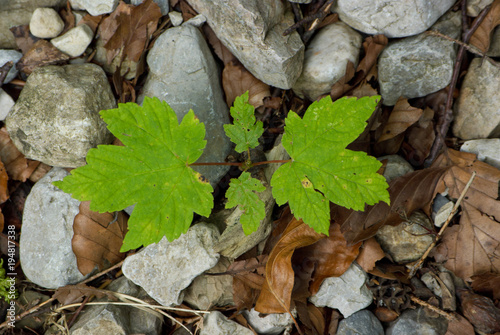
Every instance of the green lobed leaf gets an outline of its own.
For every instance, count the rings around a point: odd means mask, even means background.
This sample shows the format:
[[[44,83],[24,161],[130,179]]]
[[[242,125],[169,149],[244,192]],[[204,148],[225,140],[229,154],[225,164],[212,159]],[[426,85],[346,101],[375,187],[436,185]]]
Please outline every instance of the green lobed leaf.
[[[248,91],[235,99],[234,105],[230,109],[231,116],[233,117],[233,125],[224,125],[225,132],[232,142],[236,144],[235,150],[240,153],[244,152],[248,149],[257,147],[259,144],[258,140],[264,131],[262,122],[260,121],[256,122],[254,111],[254,107],[248,103],[249,96]]]
[[[291,157],[291,161],[279,167],[271,179],[272,192],[278,204],[288,202],[295,217],[300,218],[318,232],[328,234],[330,216],[329,201],[350,209],[363,210],[365,204],[372,205],[380,201],[390,202],[386,179],[377,173],[382,163],[365,153],[344,149],[361,134],[366,126],[366,121],[374,111],[380,97],[343,98],[333,102],[329,96],[310,105],[302,119],[291,110],[285,121],[285,132],[282,139],[282,144]]]
[[[226,204],[226,208],[231,208],[240,205],[242,210],[244,211],[240,218],[244,233],[248,235],[256,231],[265,216],[265,205],[255,192],[262,192],[266,189],[259,180],[254,178],[247,172],[243,172],[238,179],[232,179],[230,183],[229,188],[226,192],[226,196],[228,200]]]
[[[212,188],[210,184],[202,180],[201,175],[190,168],[189,164],[193,163],[200,157],[206,144],[205,138],[205,127],[195,116],[192,110],[187,113],[180,124],[175,113],[166,102],[162,102],[156,98],[145,97],[142,107],[134,103],[119,104],[117,109],[104,110],[100,112],[109,129],[126,146],[99,145],[97,149],[91,149],[87,155],[87,165],[71,171],[71,175],[53,184],[80,201],[91,200],[90,209],[94,211],[109,212],[121,210],[131,205],[137,204],[128,222],[129,229],[121,249],[122,252],[159,241],[164,235],[171,241],[187,231],[192,221],[194,212],[208,217],[213,206]]]

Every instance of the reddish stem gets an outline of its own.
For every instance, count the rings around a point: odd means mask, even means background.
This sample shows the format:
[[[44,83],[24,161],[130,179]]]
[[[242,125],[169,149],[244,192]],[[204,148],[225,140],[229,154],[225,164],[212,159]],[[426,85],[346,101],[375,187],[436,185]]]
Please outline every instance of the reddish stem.
[[[244,164],[242,163],[227,163],[223,162],[219,163],[213,162],[210,162],[206,163],[193,163],[188,165],[191,166],[207,166],[222,165],[237,166],[241,166]],[[272,163],[286,163],[291,161],[291,159],[287,159],[289,160],[276,160],[258,162],[251,165],[255,166],[262,165]]]

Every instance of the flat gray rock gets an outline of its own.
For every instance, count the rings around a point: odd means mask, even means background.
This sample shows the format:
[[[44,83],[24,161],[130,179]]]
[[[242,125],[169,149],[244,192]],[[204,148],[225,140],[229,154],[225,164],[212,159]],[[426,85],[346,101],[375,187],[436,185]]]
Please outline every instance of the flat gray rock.
[[[393,0],[337,0],[332,7],[332,12],[337,12],[341,20],[353,28],[368,34],[383,34],[389,37],[404,37],[418,34],[426,30],[433,24],[448,10],[454,5],[455,0],[443,0],[439,1],[427,0],[411,0],[407,1]]]
[[[12,61],[13,65],[5,78],[3,83],[6,84],[8,83],[17,76],[18,72],[16,68],[16,66],[17,62],[21,59],[22,55],[22,53],[15,50],[8,50],[2,49],[4,50],[0,50],[0,67],[4,66],[7,62]]]
[[[103,14],[111,13],[117,6],[119,1],[117,0],[70,0],[70,3],[73,9],[80,10],[85,10],[93,16],[97,16]]]
[[[430,317],[423,307],[421,307],[414,310],[410,309],[403,312],[387,329],[385,335],[419,335],[423,334],[430,335],[442,335],[446,334],[448,326],[448,322],[445,318],[441,316],[437,318]]]
[[[380,321],[376,318],[374,314],[367,310],[361,310],[344,319],[339,322],[336,334],[339,335],[384,335],[384,330]]]
[[[116,108],[116,102],[104,72],[98,65],[88,63],[79,65],[51,66],[37,67],[29,77],[16,103],[9,113],[6,119],[6,126],[11,138],[18,149],[28,158],[40,161],[49,165],[75,168],[86,164],[85,158],[89,149],[93,148],[100,144],[109,144],[112,140],[112,135],[107,129],[104,121],[100,118],[99,110]]]
[[[304,46],[297,32],[294,32],[287,36],[283,36],[283,32],[294,23],[293,15],[287,3],[280,0],[270,0],[266,1],[254,0],[188,0],[189,4],[198,12],[207,18],[207,22],[221,41],[244,66],[248,70],[257,78],[269,85],[284,89],[290,89],[301,74],[304,54]]]
[[[478,159],[488,164],[500,169],[500,141],[499,137],[494,139],[487,139],[471,140],[464,143],[460,149],[460,151],[466,152],[473,153],[477,155]]]
[[[133,282],[143,288],[156,301],[165,306],[180,305],[183,299],[181,291],[190,285],[194,278],[217,264],[220,255],[214,252],[213,246],[219,235],[218,230],[212,225],[201,223],[195,225],[177,239],[170,243],[165,237],[157,243],[149,245],[136,254],[127,257],[122,267],[124,275]]]
[[[156,97],[167,102],[178,115],[179,123],[191,108],[197,117],[205,124],[207,144],[203,153],[197,162],[223,162],[229,153],[231,146],[231,141],[225,136],[223,125],[230,123],[228,106],[224,100],[216,64],[204,38],[198,29],[188,24],[166,30],[156,41],[147,58],[150,71],[142,92],[137,101],[141,104],[145,96]],[[209,180],[212,186],[216,185],[220,179],[228,170],[228,166],[198,166],[193,168]]]
[[[271,314],[265,315],[261,317],[259,312],[252,308],[251,310],[243,310],[242,314],[255,331],[259,334],[274,335],[282,334],[284,330],[292,325],[293,321],[291,317],[288,313],[281,313]],[[292,309],[292,315],[296,316],[296,311]]]
[[[52,289],[79,282],[85,278],[78,270],[75,256],[72,250],[71,242],[73,235],[73,221],[79,210],[79,201],[52,185],[53,181],[61,180],[70,173],[61,168],[54,168],[34,185],[26,200],[23,216],[22,232],[20,242],[20,262],[25,276],[31,281],[39,286]]]

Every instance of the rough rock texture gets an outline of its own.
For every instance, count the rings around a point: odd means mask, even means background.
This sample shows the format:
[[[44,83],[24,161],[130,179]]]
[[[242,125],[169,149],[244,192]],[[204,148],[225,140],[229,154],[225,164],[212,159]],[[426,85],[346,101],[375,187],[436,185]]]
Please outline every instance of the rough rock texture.
[[[71,327],[70,331],[72,335],[129,334],[140,334],[153,335],[160,334],[162,326],[162,318],[158,318],[152,314],[134,307],[109,305],[99,305],[97,306],[90,306],[86,308],[75,324]],[[145,292],[126,278],[122,277],[112,282],[107,288],[108,290],[136,297],[143,300],[148,297]],[[99,301],[106,301],[106,299],[99,299]]]
[[[337,0],[332,7],[332,11],[338,13],[341,20],[353,28],[368,34],[383,34],[389,37],[404,37],[418,34],[426,30],[433,24],[449,9],[454,5],[455,0],[442,0],[437,2],[432,0],[409,0],[405,1],[395,0]]]
[[[221,312],[217,311],[213,311],[204,317],[203,323],[203,327],[200,332],[200,335],[228,335],[232,334],[245,335],[253,335],[254,333],[248,328],[242,326],[234,321],[227,319]]]
[[[336,334],[339,335],[384,335],[384,330],[380,321],[376,318],[374,314],[367,310],[361,310],[344,319],[339,322]]]
[[[454,135],[465,140],[492,137],[500,137],[500,93],[500,69],[491,64],[487,61],[483,61],[480,57],[472,60],[462,85],[459,97],[454,106],[455,114],[455,118],[453,126],[453,131]]]
[[[72,251],[71,242],[73,235],[73,219],[79,211],[79,201],[52,185],[52,181],[61,180],[70,173],[60,168],[54,168],[35,184],[27,198],[24,209],[22,231],[20,242],[20,259],[23,272],[29,280],[40,286],[47,288],[56,288],[81,281],[85,278],[78,270],[75,256]]]
[[[8,83],[17,76],[18,71],[16,67],[17,62],[21,59],[22,55],[23,54],[15,50],[0,50],[0,68],[8,62],[11,61],[14,63],[10,70],[5,78],[3,83],[6,84]]]
[[[157,4],[159,6],[162,15],[167,15],[169,11],[169,1],[167,0],[153,0],[153,2]],[[144,2],[146,0],[131,0],[130,3],[137,6],[138,5]]]
[[[408,219],[408,220],[396,226],[382,226],[376,234],[376,238],[383,250],[391,256],[396,263],[408,263],[419,259],[433,241],[433,237],[424,227],[432,230],[432,225],[428,217],[422,211],[414,211]]]
[[[205,124],[207,145],[203,154],[197,162],[223,162],[230,151],[231,143],[224,133],[223,124],[230,123],[228,108],[223,96],[216,64],[205,40],[198,29],[188,24],[166,30],[157,40],[147,56],[147,61],[150,71],[143,89],[143,93],[138,97],[138,103],[142,102],[145,96],[156,97],[167,102],[177,114],[180,121],[191,108],[197,117]],[[228,170],[228,166],[198,166],[194,168],[209,180],[212,186],[216,185],[220,179]]]
[[[414,310],[409,309],[403,312],[390,326],[386,331],[386,335],[419,335],[423,334],[430,335],[443,335],[447,332],[448,322],[444,317],[433,318],[428,316],[424,308],[418,308]]]
[[[392,42],[382,51],[378,61],[378,79],[383,100],[383,104],[391,106],[395,104],[399,97],[413,98],[424,96],[437,91],[447,86],[451,80],[456,54],[456,48],[453,43],[436,36],[432,36],[422,33],[422,34]],[[447,14],[431,28],[456,39],[459,35],[461,23],[460,12]],[[433,12],[435,6],[431,6]]]
[[[242,314],[255,331],[260,334],[273,335],[277,335],[282,333],[285,329],[293,324],[293,320],[288,313],[274,314],[269,314],[263,317],[261,317],[259,312],[252,308],[250,311],[246,310],[242,310]],[[292,309],[292,315],[296,316],[296,311]]]
[[[499,169],[500,169],[500,139],[496,138],[497,139],[489,139],[471,140],[464,143],[461,148],[460,151],[473,153],[476,154],[478,159]]]
[[[490,38],[490,47],[486,54],[490,57],[500,57],[500,26],[497,26],[494,30],[493,34]]]
[[[482,9],[489,5],[494,1],[492,0],[467,0],[467,15],[470,16],[475,17],[480,13]]]
[[[284,89],[290,89],[301,73],[304,53],[304,46],[297,32],[284,37],[282,32],[294,23],[293,15],[287,4],[279,0],[260,1],[256,0],[189,0],[189,2],[198,13],[202,14],[207,18],[207,22],[221,41],[255,77],[269,85]]]
[[[310,302],[319,307],[328,307],[338,309],[346,318],[370,305],[373,299],[373,295],[366,286],[367,274],[354,262],[346,272],[339,277],[330,277],[324,280],[320,287],[319,291],[314,295],[309,298]]]
[[[98,113],[102,109],[116,108],[116,102],[104,72],[99,66],[91,63],[79,65],[51,66],[38,67],[28,78],[18,100],[6,118],[7,129],[17,148],[28,158],[41,161],[49,165],[65,167],[76,167],[85,165],[85,158],[89,149],[95,147],[99,144],[111,143],[112,137]]]
[[[71,5],[73,9],[80,10],[85,10],[93,16],[98,16],[98,15],[110,13],[117,7],[119,0],[70,0]]]
[[[4,120],[8,114],[10,110],[14,105],[15,103],[11,96],[3,90],[0,87],[0,121]]]
[[[293,86],[294,92],[302,98],[307,97],[314,102],[320,95],[330,92],[332,85],[345,75],[346,67],[348,61],[352,62],[355,68],[358,63],[358,59],[362,41],[361,35],[342,22],[339,22],[329,25],[321,29],[315,36],[308,46],[305,52],[303,70],[299,78]]]
[[[389,155],[383,156],[377,158],[380,162],[387,160],[386,167],[383,174],[387,181],[388,182],[406,174],[414,171],[413,167],[405,159],[398,155]]]
[[[92,42],[93,36],[93,32],[90,27],[85,24],[81,24],[69,30],[65,34],[51,40],[51,42],[56,48],[72,57],[77,57],[83,54],[88,46]]]
[[[220,255],[213,251],[213,245],[219,235],[218,230],[212,225],[201,223],[195,225],[173,242],[169,242],[165,237],[156,244],[151,244],[134,255],[127,257],[122,267],[123,272],[126,277],[141,287],[154,299],[164,306],[179,305],[183,298],[181,291],[190,285],[194,278],[217,264]]]
[[[53,38],[57,36],[61,33],[64,28],[64,22],[56,11],[52,8],[37,8],[33,13],[29,26],[31,34],[37,37],[42,38]]]

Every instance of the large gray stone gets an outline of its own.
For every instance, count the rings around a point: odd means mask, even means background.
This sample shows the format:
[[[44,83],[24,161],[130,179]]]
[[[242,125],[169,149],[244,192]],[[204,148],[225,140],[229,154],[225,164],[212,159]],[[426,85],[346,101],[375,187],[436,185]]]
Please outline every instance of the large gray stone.
[[[471,140],[464,143],[460,149],[460,151],[472,153],[476,154],[478,159],[488,164],[500,169],[500,141],[499,137],[494,139],[487,139]]]
[[[116,102],[104,72],[98,65],[88,63],[80,65],[50,66],[37,67],[28,78],[18,100],[6,118],[6,126],[11,138],[18,149],[28,158],[41,161],[49,165],[65,167],[76,167],[85,165],[85,158],[88,150],[100,144],[106,144],[112,142],[112,136],[98,112],[101,110],[115,108]]]
[[[374,314],[367,310],[361,310],[344,319],[339,322],[338,328],[336,334],[339,335],[384,335],[384,330],[380,321],[376,318]]]
[[[231,141],[225,136],[223,125],[229,123],[229,113],[227,105],[224,100],[216,64],[205,40],[198,29],[188,24],[166,30],[156,41],[154,46],[148,54],[147,60],[150,70],[142,93],[138,98],[138,103],[142,102],[145,96],[156,97],[167,102],[177,114],[180,121],[191,108],[197,117],[205,124],[207,144],[203,153],[197,162],[223,162],[229,153],[231,146]],[[194,168],[210,181],[214,187],[228,170],[228,166],[195,166]]]
[[[315,100],[321,95],[330,92],[332,85],[344,76],[346,71],[346,66],[349,61],[356,67],[358,63],[358,59],[362,41],[361,35],[345,24],[340,22],[329,25],[321,29],[315,36],[306,49],[303,70],[299,78],[295,83],[293,87],[294,92],[302,98],[305,96],[311,100]]]
[[[81,281],[85,278],[78,270],[75,256],[72,251],[71,242],[73,235],[73,219],[79,211],[79,201],[52,185],[53,181],[61,180],[70,173],[60,168],[54,168],[35,184],[26,200],[23,215],[23,222],[20,243],[20,259],[22,268],[25,275],[29,280],[38,285],[47,288],[56,288]]]
[[[94,36],[92,29],[87,25],[85,24],[81,24],[71,29],[64,34],[58,37],[52,39],[51,42],[56,48],[72,57],[77,57],[83,54],[90,43],[91,43]]]
[[[217,264],[220,255],[214,252],[213,246],[219,235],[218,230],[212,225],[200,223],[190,228],[187,233],[170,243],[165,237],[157,243],[149,245],[136,254],[127,257],[122,267],[124,275],[133,282],[141,287],[154,299],[164,306],[179,305],[183,299],[181,291],[190,285],[194,278]]]
[[[383,34],[389,37],[404,37],[418,34],[426,30],[433,24],[449,9],[454,5],[455,0],[443,0],[439,1],[427,0],[409,0],[405,1],[395,0],[337,0],[332,7],[332,11],[338,13],[341,20],[353,28],[368,34]]]
[[[441,316],[436,318],[429,316],[427,311],[422,307],[413,310],[409,309],[403,312],[389,327],[386,331],[386,335],[419,335],[423,334],[430,335],[443,335],[447,332],[448,322],[445,318]]]
[[[412,98],[424,96],[437,91],[447,86],[451,80],[456,54],[456,48],[453,43],[436,36],[430,36],[424,33],[419,35],[392,42],[382,51],[378,63],[378,78],[383,104],[391,106],[395,104],[399,97]],[[460,12],[446,14],[445,16],[431,28],[454,38],[458,37],[461,23]]]
[[[189,0],[189,2],[198,13],[202,14],[207,18],[207,22],[221,41],[255,77],[269,85],[284,89],[290,89],[301,74],[304,52],[304,46],[297,32],[283,37],[283,32],[294,23],[293,15],[287,3],[280,0],[270,0],[266,1],[254,0]]]
[[[117,6],[119,1],[117,0],[70,0],[70,3],[73,9],[80,10],[85,10],[93,16],[97,16],[103,14],[111,13]]]
[[[9,71],[3,82],[5,84],[9,83],[11,80],[15,78],[18,72],[16,68],[16,63],[21,59],[22,55],[23,54],[15,50],[0,50],[0,67],[1,67],[7,63],[7,62],[12,61],[13,65]]]
[[[262,317],[259,312],[253,308],[250,310],[243,310],[242,314],[255,331],[259,334],[274,335],[282,334],[284,330],[290,327],[294,323],[289,313],[283,313],[269,314]],[[292,315],[296,317],[296,309],[292,310]]]
[[[480,57],[472,60],[462,85],[459,97],[454,106],[455,114],[455,118],[453,126],[453,132],[455,136],[466,140],[493,137],[500,137],[500,69],[487,61],[483,61]]]

